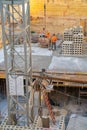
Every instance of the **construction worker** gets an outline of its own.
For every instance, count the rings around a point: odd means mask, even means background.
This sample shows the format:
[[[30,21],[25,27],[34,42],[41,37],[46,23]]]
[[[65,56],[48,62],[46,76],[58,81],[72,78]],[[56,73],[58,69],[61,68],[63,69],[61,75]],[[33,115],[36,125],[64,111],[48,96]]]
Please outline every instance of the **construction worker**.
[[[50,39],[50,32],[47,31],[45,35],[45,37]]]
[[[54,33],[53,36],[51,38],[51,42],[52,50],[56,50],[56,42],[58,38],[57,37]]]
[[[50,43],[51,36],[49,31],[47,31],[45,35],[45,36],[48,40],[48,48],[50,51],[51,45],[51,41]]]

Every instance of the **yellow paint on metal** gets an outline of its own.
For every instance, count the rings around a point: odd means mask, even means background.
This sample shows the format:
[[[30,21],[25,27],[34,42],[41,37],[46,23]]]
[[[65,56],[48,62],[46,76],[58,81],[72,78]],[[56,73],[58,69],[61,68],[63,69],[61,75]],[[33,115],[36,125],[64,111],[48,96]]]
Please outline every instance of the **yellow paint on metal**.
[[[5,79],[6,77],[5,72],[1,71],[0,72],[0,79]]]

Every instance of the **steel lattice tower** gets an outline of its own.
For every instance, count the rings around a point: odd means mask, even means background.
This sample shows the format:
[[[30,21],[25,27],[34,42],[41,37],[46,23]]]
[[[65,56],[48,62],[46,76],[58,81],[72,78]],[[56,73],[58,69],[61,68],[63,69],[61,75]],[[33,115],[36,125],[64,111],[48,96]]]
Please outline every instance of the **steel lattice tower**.
[[[31,53],[30,34],[30,9],[29,0],[3,0],[2,3],[2,11],[1,15],[2,19],[2,38],[4,50],[5,67],[6,71],[6,84],[7,92],[8,110],[8,123],[12,125],[13,124],[18,124],[18,121],[19,123],[22,118],[22,120],[24,119],[25,124],[29,125],[30,118],[29,117],[29,86],[31,86],[32,80],[32,72],[31,57]]]

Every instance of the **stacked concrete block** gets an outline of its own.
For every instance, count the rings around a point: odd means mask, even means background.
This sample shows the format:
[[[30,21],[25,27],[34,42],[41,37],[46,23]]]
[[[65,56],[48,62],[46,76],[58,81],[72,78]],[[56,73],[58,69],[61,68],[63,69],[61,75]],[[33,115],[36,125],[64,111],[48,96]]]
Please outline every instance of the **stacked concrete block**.
[[[65,116],[61,115],[63,116],[60,116],[59,126],[59,130],[65,130]]]
[[[77,26],[79,27],[74,26],[73,29],[73,34],[78,34],[83,32],[83,30],[82,26]]]
[[[73,34],[72,30],[65,30],[64,35],[64,41],[72,41],[73,40],[73,36],[72,38]]]
[[[81,26],[77,27],[76,27],[69,29],[65,30],[64,35],[64,41],[62,47],[62,54],[65,55],[82,55],[83,53],[83,33],[82,32],[83,30]]]
[[[81,33],[77,33],[79,34],[74,34],[73,37],[73,54],[76,55],[82,55],[82,51],[83,39],[83,34]]]
[[[87,42],[84,42],[83,45],[83,49],[82,53],[83,55],[87,55]]]
[[[82,45],[83,41],[83,34],[81,33],[77,34],[74,34],[73,37],[73,41],[76,45],[76,43],[81,43]]]
[[[28,126],[22,126],[12,125],[8,125],[8,120],[7,116],[3,122],[2,122],[0,126],[0,130],[33,130],[32,127]]]
[[[76,55],[82,55],[82,44],[76,43],[78,44],[74,44],[73,47],[73,54]]]
[[[32,130],[32,126],[31,128],[27,126],[22,126],[10,125],[4,125],[6,126],[2,125],[0,126],[0,130]]]
[[[73,39],[73,30],[71,29],[66,29],[64,32],[64,41],[62,45],[62,54],[65,55],[72,55],[73,51],[72,52],[73,48],[73,41],[72,43]]]
[[[72,55],[73,53],[73,42],[71,41],[64,41],[62,45],[62,54],[65,55]]]

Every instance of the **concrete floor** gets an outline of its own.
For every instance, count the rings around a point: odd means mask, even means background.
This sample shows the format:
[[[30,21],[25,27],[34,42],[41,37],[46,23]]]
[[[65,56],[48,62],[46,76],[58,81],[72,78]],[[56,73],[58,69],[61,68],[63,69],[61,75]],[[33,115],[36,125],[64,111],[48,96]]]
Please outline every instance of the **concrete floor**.
[[[47,50],[49,49],[47,48],[40,48],[37,43],[32,43],[32,66],[33,70],[42,70],[44,68],[47,70],[51,71],[62,72],[87,72],[87,58],[86,56],[82,57],[78,56],[80,57],[72,57],[68,56],[70,57],[65,56],[65,57],[61,55],[61,47],[58,47],[58,44],[57,47],[56,51]],[[1,55],[0,62],[0,70],[5,70],[4,63],[4,56],[2,48],[0,51],[0,57]],[[23,50],[21,49],[22,47],[17,46],[16,49],[23,54],[21,51]]]
[[[87,72],[87,56],[72,56],[74,57],[66,56],[62,56],[61,53],[61,47],[58,47],[58,44],[57,47],[56,51],[48,50],[48,48],[40,48],[37,43],[32,43],[32,66],[33,70],[42,70],[44,68],[47,70],[61,72]],[[5,70],[4,63],[4,56],[2,48],[0,51],[1,58],[0,61],[0,70]],[[22,45],[21,47],[17,46],[16,45],[16,50],[23,55],[22,49]],[[21,67],[23,66],[22,63],[22,61],[18,60],[17,59],[18,63],[21,63]]]
[[[42,56],[42,54],[44,51],[39,53],[39,56],[37,52],[35,55],[32,53],[32,63],[33,69],[37,70],[41,70],[42,68],[46,68],[44,69],[52,71],[65,72],[86,72],[87,70],[87,65],[86,67],[87,61],[87,57],[85,56],[81,57],[79,56],[69,57],[71,56],[66,57],[68,56],[62,56],[61,53],[61,48],[57,46],[57,47],[56,51],[50,51],[51,53],[49,56],[49,50],[46,49],[48,48],[41,48],[45,50],[46,51],[44,52],[48,52],[48,56],[47,53],[44,53]],[[37,44],[32,44],[32,46],[36,46],[36,48],[40,49]]]
[[[87,130],[87,117],[80,116],[74,115],[74,116],[70,118],[69,123],[66,130]]]

